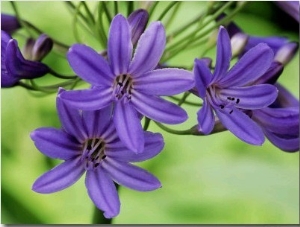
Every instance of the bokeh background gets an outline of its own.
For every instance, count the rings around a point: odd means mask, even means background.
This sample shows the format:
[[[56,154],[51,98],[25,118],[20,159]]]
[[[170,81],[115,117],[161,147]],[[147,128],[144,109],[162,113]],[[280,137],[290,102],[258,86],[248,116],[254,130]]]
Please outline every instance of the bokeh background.
[[[247,145],[228,132],[207,136],[178,136],[165,133],[151,122],[149,131],[162,132],[165,139],[165,147],[161,154],[150,160],[138,164],[154,174],[161,180],[163,187],[155,191],[143,193],[121,187],[119,193],[121,201],[121,212],[112,222],[116,224],[193,224],[299,224],[299,152],[290,154],[279,150],[268,141],[262,146],[258,147]],[[30,188],[35,180],[59,161],[48,161],[35,147],[29,136],[30,132],[39,127],[60,127],[55,107],[55,95],[36,97],[23,88],[1,89],[1,224],[33,224],[37,223],[54,224],[91,224],[94,207],[86,192],[83,178],[74,185],[60,192],[46,195],[33,192]],[[70,45],[75,42],[71,28],[72,15],[62,2],[16,2],[22,17],[59,40]],[[294,22],[284,23],[275,5],[271,2],[252,2],[233,20],[248,33],[262,36],[273,35],[281,35],[297,41],[299,37]],[[296,96],[299,97],[299,57],[297,56],[287,66],[279,80],[285,86]],[[179,12],[173,27],[205,8],[206,2],[186,2]],[[44,61],[65,74],[73,73],[67,63],[59,54],[51,53]],[[171,60],[170,64],[190,65],[197,54],[201,53],[201,47],[186,52]],[[196,112],[199,108],[183,105],[190,117],[188,121],[181,125],[172,127],[178,129],[187,129],[196,123]],[[1,12],[13,13],[11,5],[7,2],[1,2]],[[20,46],[25,44],[21,36],[16,35]],[[83,41],[90,42],[88,35],[82,34]],[[214,58],[214,49],[207,54]],[[97,45],[94,39],[89,45]],[[52,78],[43,78],[49,82]]]

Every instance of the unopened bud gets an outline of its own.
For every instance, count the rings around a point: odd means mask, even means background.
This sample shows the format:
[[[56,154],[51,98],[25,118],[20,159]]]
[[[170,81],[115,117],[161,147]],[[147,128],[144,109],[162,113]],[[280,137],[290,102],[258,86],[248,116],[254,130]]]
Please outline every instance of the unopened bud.
[[[143,33],[148,22],[149,16],[147,11],[142,9],[138,9],[130,14],[127,20],[130,26],[131,34],[131,40],[134,46],[136,44],[140,37],[142,33]]]
[[[43,59],[51,50],[53,46],[53,42],[51,38],[44,34],[43,34],[39,36],[39,37],[36,41],[32,49],[32,60],[35,61],[39,61]]]
[[[274,60],[279,62],[285,65],[293,58],[298,49],[298,43],[294,42],[290,42],[283,45],[277,52],[274,58]]]
[[[247,35],[243,33],[236,33],[231,39],[231,44],[232,56],[235,57],[239,55],[244,51],[244,47],[246,46],[248,39],[248,35]]]
[[[15,16],[1,13],[1,30],[5,31],[6,32],[11,35],[12,33],[21,27],[20,23],[19,22]]]

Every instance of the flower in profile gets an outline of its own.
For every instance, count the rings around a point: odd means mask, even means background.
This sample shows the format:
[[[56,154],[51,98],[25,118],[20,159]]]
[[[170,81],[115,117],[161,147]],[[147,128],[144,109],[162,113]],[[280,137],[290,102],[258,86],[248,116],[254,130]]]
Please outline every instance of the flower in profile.
[[[270,83],[277,87],[278,91],[278,97],[272,104],[267,107],[260,109],[249,111],[247,113],[262,129],[265,135],[269,140],[272,143],[279,148],[284,151],[290,152],[294,152],[299,150],[299,102],[290,92],[277,82],[278,77],[280,76],[283,70],[283,65],[277,62],[273,62],[271,66],[264,75],[263,75],[257,80],[252,84]]]
[[[269,141],[279,148],[284,151],[290,152],[294,152],[299,151],[299,101],[287,90],[282,86],[277,83],[275,85],[279,92],[278,97],[274,103],[268,107],[257,110],[252,111],[251,115],[252,119],[258,123],[261,127],[265,135]]]
[[[57,158],[65,161],[44,174],[37,179],[33,185],[32,189],[37,192],[42,193],[53,193],[64,189],[74,184],[86,171],[85,183],[89,196],[93,202],[99,209],[103,211],[106,218],[112,218],[119,214],[120,208],[120,204],[119,197],[114,182],[132,189],[140,191],[150,191],[161,187],[159,180],[147,171],[130,163],[131,162],[140,162],[151,158],[157,155],[162,149],[164,145],[162,136],[158,133],[144,132],[145,141],[145,145],[143,153],[136,154],[128,149],[119,139],[114,126],[111,120],[111,107],[109,106],[101,110],[93,111],[81,111],[71,108],[61,101],[59,95],[57,98],[57,108],[59,117],[62,125],[62,129],[50,128],[40,128],[35,130],[31,133],[31,137],[37,147],[42,153],[51,158]],[[61,89],[58,94],[65,92]]]
[[[17,41],[13,39],[5,32],[1,30],[1,87],[11,87],[16,85],[22,79],[32,79],[43,76],[49,72],[49,68],[44,64],[40,62],[27,60],[24,58],[18,46]]]
[[[131,39],[131,30],[128,22],[120,13],[112,21],[109,32],[108,47],[108,62],[100,55],[90,47],[80,44],[76,44],[71,47],[67,56],[69,63],[76,74],[84,80],[92,85],[90,89],[70,91],[65,92],[60,95],[63,101],[76,108],[83,110],[94,110],[101,109],[111,104],[114,104],[113,114],[113,118],[119,137],[126,145],[131,150],[138,153],[144,151],[144,141],[143,130],[140,122],[139,113],[149,118],[162,123],[175,124],[184,122],[187,118],[186,112],[176,105],[161,98],[160,96],[167,95],[174,95],[186,91],[194,86],[194,78],[191,72],[181,69],[168,68],[160,69],[155,69],[159,61],[164,50],[166,39],[164,28],[160,22],[153,22],[140,37],[133,57],[132,58],[133,47]]]
[[[277,88],[269,84],[249,85],[265,73],[269,68],[273,59],[273,51],[265,44],[259,44],[250,50],[228,71],[230,65],[231,55],[231,48],[229,36],[225,28],[221,26],[219,30],[217,45],[217,58],[214,73],[212,74],[205,61],[196,59],[194,69],[195,78],[198,94],[203,100],[203,106],[198,112],[198,130],[206,134],[210,133],[214,127],[215,117],[214,113],[226,128],[239,138],[248,143],[256,145],[261,145],[264,141],[264,135],[260,127],[248,116],[243,112],[246,110],[260,109],[268,106],[273,103],[277,96]]]
[[[53,42],[51,38],[45,34],[41,34],[36,40],[31,38],[28,39],[25,45],[24,50],[24,55],[25,59],[33,61],[41,61],[51,50],[53,46]]]
[[[6,32],[11,35],[14,32],[21,27],[21,26],[19,22],[15,16],[7,14],[1,13],[1,30],[2,30]]]

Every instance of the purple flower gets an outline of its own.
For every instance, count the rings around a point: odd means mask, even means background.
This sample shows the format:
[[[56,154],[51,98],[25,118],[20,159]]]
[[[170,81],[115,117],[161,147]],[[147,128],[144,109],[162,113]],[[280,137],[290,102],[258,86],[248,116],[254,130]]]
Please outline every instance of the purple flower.
[[[44,75],[49,72],[49,68],[45,64],[35,61],[26,60],[22,55],[18,46],[17,41],[11,38],[8,34],[1,30],[1,87],[11,87],[17,84],[19,80],[24,79],[31,79],[43,76]]]
[[[187,119],[187,115],[185,111],[176,105],[159,97],[165,95],[174,95],[190,89],[194,86],[194,81],[193,74],[188,71],[180,69],[158,69],[154,70],[157,65],[164,50],[166,37],[163,25],[159,22],[152,23],[141,36],[139,40],[133,58],[132,56],[133,46],[131,40],[131,31],[127,20],[121,15],[116,15],[112,21],[109,32],[108,49],[108,62],[94,50],[87,46],[79,44],[73,45],[70,49],[67,56],[70,64],[74,71],[84,80],[93,85],[90,89],[73,91],[68,91],[61,94],[61,98],[70,105],[81,110],[94,110],[101,109],[113,103],[114,107],[113,112],[113,119],[119,136],[129,149],[135,152],[143,152],[144,142],[143,130],[140,121],[138,113],[156,121],[171,124],[175,124],[183,122]]]
[[[48,128],[41,128],[37,129],[31,133],[31,137],[37,147],[42,153],[51,158],[57,158],[65,161],[47,172],[37,179],[33,185],[33,190],[40,193],[51,193],[65,189],[73,184],[86,172],[85,184],[89,195],[91,199],[98,208],[103,211],[106,218],[112,218],[119,214],[120,207],[120,203],[117,191],[114,184],[114,181],[129,188],[140,191],[150,191],[161,187],[159,180],[147,171],[129,163],[143,161],[151,158],[157,155],[162,149],[164,145],[163,138],[159,133],[143,132],[145,139],[145,145],[143,153],[136,154],[128,149],[119,139],[111,118],[111,108],[107,107],[96,111],[81,111],[71,108],[63,103],[58,95],[57,103],[58,114],[62,125],[62,129]],[[65,93],[61,89],[58,94]]]
[[[259,145],[264,142],[264,135],[260,127],[243,112],[246,110],[260,109],[269,105],[277,98],[277,89],[273,86],[268,84],[264,84],[249,86],[253,81],[255,81],[269,69],[273,59],[273,51],[265,44],[259,44],[250,50],[228,71],[230,65],[231,55],[231,49],[229,36],[225,28],[220,26],[217,43],[217,58],[214,73],[212,74],[204,61],[197,59],[195,61],[194,71],[197,91],[199,95],[203,100],[203,106],[198,112],[198,130],[208,135],[212,131],[215,120],[214,112],[225,127],[240,139],[250,144]]]
[[[9,34],[11,34],[22,26],[20,24],[19,22],[15,16],[1,13],[1,29]]]
[[[258,123],[261,127],[265,135],[269,140],[272,143],[279,148],[284,151],[291,152],[299,151],[299,101],[289,92],[283,87],[277,83],[275,86],[279,89],[278,97],[274,103],[268,107],[257,110],[252,111],[252,119]]]
[[[299,1],[275,1],[275,2],[278,6],[292,17],[299,23],[299,8],[300,4]]]

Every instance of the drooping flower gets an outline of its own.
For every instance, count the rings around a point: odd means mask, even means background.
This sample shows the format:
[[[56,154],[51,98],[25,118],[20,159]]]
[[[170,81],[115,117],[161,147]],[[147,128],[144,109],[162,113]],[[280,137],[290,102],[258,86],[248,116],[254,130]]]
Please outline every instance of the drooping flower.
[[[277,96],[277,88],[269,84],[263,84],[247,86],[255,81],[269,69],[273,59],[273,51],[265,44],[260,44],[250,50],[228,71],[230,65],[231,53],[230,38],[225,28],[221,26],[219,30],[217,45],[217,58],[214,73],[212,74],[204,61],[196,59],[194,69],[195,78],[198,94],[203,100],[203,106],[198,112],[198,130],[208,135],[212,131],[215,120],[215,114],[225,127],[240,139],[248,143],[256,145],[261,145],[264,141],[264,135],[260,127],[243,112],[246,110],[261,109],[273,103]]]
[[[61,97],[65,102],[74,107],[83,110],[94,110],[101,109],[113,103],[114,107],[113,114],[113,119],[119,136],[129,149],[135,152],[139,152],[143,151],[144,143],[143,132],[138,113],[159,122],[171,124],[175,124],[183,122],[187,119],[187,115],[185,111],[176,105],[161,98],[160,96],[167,95],[174,95],[186,91],[194,86],[194,78],[192,73],[186,70],[169,68],[163,69],[155,69],[164,50],[166,39],[163,25],[159,22],[153,22],[140,37],[133,58],[132,56],[133,46],[131,40],[131,34],[130,27],[127,20],[121,15],[116,15],[112,21],[109,32],[108,49],[108,62],[100,55],[90,47],[80,44],[76,44],[71,47],[67,56],[69,63],[76,74],[92,85],[90,89],[64,92]]]
[[[273,84],[277,87],[278,91],[278,97],[272,104],[267,107],[257,110],[247,111],[247,113],[262,129],[265,135],[272,143],[283,151],[294,152],[299,150],[299,102],[290,92],[277,82],[277,80],[283,71],[283,65],[277,62],[272,62],[272,64],[265,74],[260,77],[260,78],[253,82],[253,84],[257,84],[266,83]]]
[[[294,152],[299,151],[299,101],[288,91],[284,87],[277,83],[275,85],[279,91],[278,97],[274,103],[268,107],[257,110],[253,110],[251,114],[252,119],[258,123],[261,127],[265,135],[269,140],[272,143],[279,148],[284,151],[290,152]]]
[[[12,33],[21,27],[20,23],[19,22],[15,16],[7,14],[1,13],[1,30],[2,30],[6,32],[11,35]]]
[[[1,87],[11,87],[17,84],[19,80],[24,79],[31,79],[43,76],[49,72],[48,66],[40,62],[27,60],[25,59],[19,49],[17,41],[13,39],[5,32],[1,30]]]
[[[157,155],[162,149],[164,145],[163,138],[159,133],[143,132],[145,139],[145,145],[143,153],[136,154],[128,149],[119,139],[111,118],[111,107],[109,106],[101,110],[93,111],[81,111],[71,108],[60,100],[59,95],[57,98],[57,108],[59,117],[62,125],[62,129],[50,128],[40,128],[35,130],[31,133],[31,137],[34,142],[36,147],[44,154],[49,157],[63,160],[65,161],[44,174],[37,179],[33,185],[33,190],[40,193],[53,193],[64,189],[74,184],[86,171],[85,183],[89,197],[98,208],[103,211],[106,218],[112,218],[119,214],[120,208],[119,196],[115,187],[114,182],[129,188],[140,191],[150,191],[161,187],[159,180],[147,171],[130,163],[131,162],[140,162],[151,158]],[[61,89],[58,94],[65,92]]]

